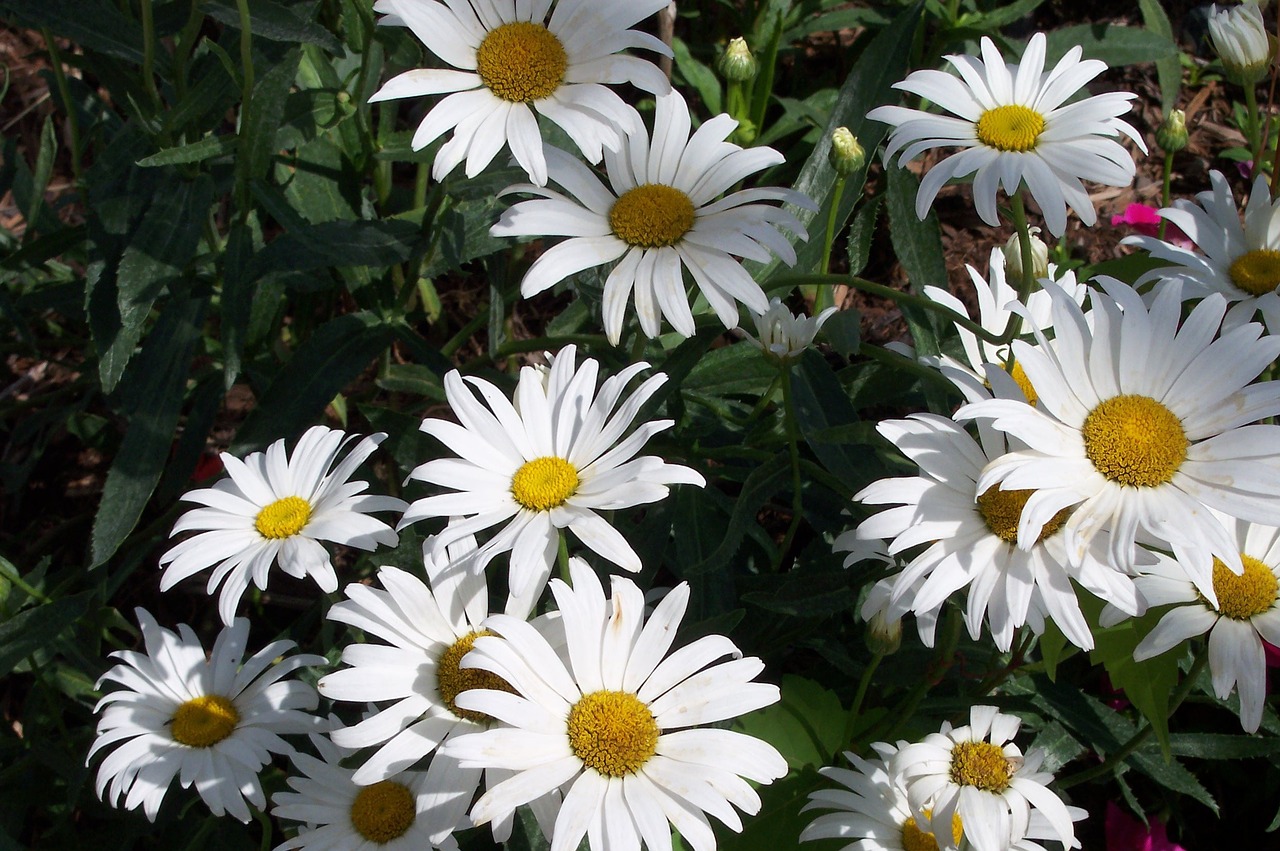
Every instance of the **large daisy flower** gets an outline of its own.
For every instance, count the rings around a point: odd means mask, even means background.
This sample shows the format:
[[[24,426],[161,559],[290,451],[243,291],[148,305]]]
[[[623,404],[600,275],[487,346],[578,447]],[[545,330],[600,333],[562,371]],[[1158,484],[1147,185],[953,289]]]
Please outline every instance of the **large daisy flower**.
[[[819,789],[809,795],[810,801],[803,810],[821,809],[830,811],[815,818],[801,833],[800,841],[831,839],[847,841],[841,851],[935,851],[939,847],[928,819],[917,820],[911,809],[904,783],[892,774],[890,764],[900,748],[879,742],[871,745],[879,758],[865,760],[850,752],[844,754],[855,770],[833,767],[820,768],[820,773],[845,788]],[[1008,846],[1009,851],[1043,851],[1043,847],[1033,840],[1057,838],[1047,820],[1039,811],[1032,810],[1026,834]],[[951,827],[951,841],[957,846],[964,835],[964,825],[960,815],[953,815]],[[1084,810],[1068,807],[1068,812],[1074,822],[1086,817]]]
[[[352,778],[353,770],[339,764],[350,752],[339,747],[322,735],[312,734],[310,738],[321,758],[299,753],[292,755],[293,766],[301,773],[289,777],[287,783],[292,791],[277,792],[272,796],[273,816],[304,823],[297,835],[276,847],[275,851],[331,851],[336,848],[357,851],[456,851],[457,843],[449,832],[457,822],[447,823],[442,837],[439,829],[442,813],[432,808],[433,791],[424,772],[400,772],[371,785],[357,785]]]
[[[572,588],[556,578],[551,584],[567,638],[566,662],[531,625],[507,616],[492,616],[485,625],[501,637],[480,637],[464,663],[507,681],[516,692],[477,689],[458,696],[459,705],[494,716],[508,726],[453,739],[444,749],[465,765],[504,768],[517,774],[488,790],[471,811],[479,825],[562,788],[566,789],[551,835],[551,851],[573,851],[585,834],[592,849],[639,848],[642,841],[652,851],[672,851],[669,822],[693,851],[710,851],[716,844],[706,813],[738,832],[743,827],[735,809],[757,813],[762,802],[747,780],[766,784],[787,774],[786,760],[770,745],[744,734],[720,728],[690,729],[699,725],[720,722],[778,701],[778,687],[752,681],[764,668],[759,658],[744,658],[728,638],[710,634],[667,656],[688,603],[690,586],[683,582],[667,594],[645,621],[643,592],[628,578],[612,576],[612,600],[607,600],[598,578],[583,560],[570,559]]]
[[[499,524],[505,524],[475,555],[480,570],[496,555],[510,551],[510,589],[517,597],[536,596],[549,576],[561,531],[567,529],[589,548],[621,568],[634,572],[641,568],[640,559],[625,538],[597,512],[648,504],[666,497],[671,483],[705,485],[703,477],[687,467],[669,464],[654,456],[635,456],[651,436],[672,426],[673,420],[646,421],[624,437],[643,405],[668,378],[655,373],[624,399],[625,386],[649,365],[634,363],[596,387],[599,364],[592,358],[575,368],[576,348],[569,345],[553,358],[550,368],[523,367],[512,402],[490,382],[452,372],[444,378],[447,401],[460,422],[427,418],[420,427],[462,457],[432,460],[416,468],[409,477],[454,490],[412,502],[401,521],[401,527],[425,518],[450,517],[443,532],[432,540],[436,558],[451,542]]]
[[[970,709],[970,724],[953,729],[946,721],[938,733],[930,734],[921,742],[905,746],[891,760],[891,772],[904,783],[911,812],[926,825],[941,849],[954,849],[960,844],[955,832],[957,818],[967,844],[976,851],[1005,851],[1030,831],[1033,810],[1048,822],[1049,836],[1069,847],[1079,847],[1074,835],[1073,813],[1047,786],[1053,775],[1040,771],[1046,752],[1036,747],[1024,755],[1013,741],[1022,722],[1015,716],[1001,714],[994,706],[975,706]]]
[[[1247,732],[1254,733],[1260,725],[1266,689],[1266,663],[1262,641],[1280,645],[1280,529],[1218,515],[1236,542],[1244,569],[1239,575],[1229,570],[1221,560],[1214,560],[1212,578],[1217,603],[1208,602],[1175,561],[1166,558],[1149,568],[1135,581],[1152,607],[1175,604],[1136,648],[1134,656],[1140,661],[1165,652],[1196,635],[1209,634],[1209,663],[1214,690],[1222,700],[1239,687],[1241,724]],[[1110,611],[1105,613],[1104,625],[1117,620]]]
[[[1108,296],[1092,293],[1091,328],[1077,304],[1054,292],[1054,342],[1033,346],[1015,341],[1013,351],[1039,396],[1037,407],[996,398],[961,407],[956,417],[986,419],[1027,446],[996,459],[983,471],[978,488],[1034,489],[1018,522],[1018,544],[1027,549],[1065,509],[1071,514],[1060,525],[1073,561],[1079,561],[1098,531],[1109,529],[1111,562],[1119,567],[1133,566],[1138,538],[1170,547],[1203,594],[1213,601],[1212,560],[1217,556],[1237,572],[1242,569],[1239,551],[1229,532],[1205,507],[1256,522],[1274,520],[1280,507],[1280,426],[1251,424],[1280,412],[1280,382],[1248,383],[1280,354],[1280,338],[1261,337],[1261,325],[1244,323],[1214,339],[1227,305],[1216,293],[1201,300],[1181,326],[1181,285],[1174,280],[1161,287],[1149,311],[1136,291],[1121,282],[1102,278]]]
[[[290,457],[281,438],[263,453],[255,451],[241,460],[225,452],[220,456],[229,477],[209,488],[188,492],[181,499],[206,506],[183,513],[170,534],[193,530],[201,532],[173,546],[159,560],[166,567],[160,586],[162,591],[209,567],[215,567],[207,586],[210,595],[221,584],[219,611],[224,623],[230,624],[250,579],[261,589],[266,589],[271,568],[276,562],[285,573],[298,579],[310,575],[325,594],[337,590],[338,580],[323,540],[371,551],[380,546],[395,546],[399,537],[389,525],[368,515],[372,512],[404,510],[406,503],[396,498],[362,494],[369,483],[347,480],[387,435],[377,434],[363,438],[339,463],[342,448],[351,440],[344,432],[316,426],[304,433]]]
[[[1146,153],[1140,134],[1120,117],[1129,111],[1133,93],[1110,92],[1065,103],[1108,66],[1097,60],[1081,60],[1082,48],[1073,46],[1049,73],[1044,72],[1046,37],[1038,32],[1030,39],[1020,65],[1007,65],[990,38],[981,38],[982,59],[967,55],[946,56],[960,78],[937,70],[918,70],[894,86],[938,104],[956,117],[939,115],[900,106],[880,106],[868,113],[867,117],[893,125],[885,155],[886,161],[903,149],[900,165],[933,148],[962,148],[960,152],[939,161],[923,176],[915,209],[922,220],[927,214],[940,188],[953,178],[973,175],[973,198],[978,215],[989,225],[999,226],[995,194],[1001,188],[1011,196],[1024,183],[1042,210],[1047,229],[1057,237],[1065,232],[1069,204],[1085,225],[1093,225],[1097,216],[1082,180],[1117,186],[1129,185],[1136,173],[1132,157],[1114,137],[1124,133]]]
[[[469,688],[508,688],[502,680],[484,671],[460,668],[458,663],[484,631],[480,624],[488,617],[488,591],[483,575],[471,567],[476,543],[470,538],[455,543],[441,558],[433,558],[424,543],[424,561],[430,585],[396,567],[381,567],[376,578],[382,589],[354,582],[345,589],[348,599],[331,607],[328,618],[345,623],[388,643],[351,643],[341,657],[348,668],[326,675],[319,683],[320,692],[333,700],[389,704],[353,726],[332,731],[333,742],[344,748],[379,747],[351,777],[360,787],[387,781],[396,773],[411,768],[452,736],[484,729],[493,720],[482,713],[461,708],[456,702],[457,694]],[[431,841],[440,843],[464,817],[482,779],[481,770],[461,767],[455,759],[435,754],[424,775],[427,802],[438,817],[433,818]],[[505,611],[520,620],[528,616],[535,600],[511,598]],[[511,826],[509,822],[496,827],[500,840],[505,840]]]
[[[490,232],[496,236],[570,236],[541,255],[526,273],[520,289],[527,298],[580,271],[621,259],[607,277],[603,295],[604,327],[611,343],[619,343],[626,307],[633,294],[641,329],[649,338],[658,336],[662,316],[685,338],[696,331],[683,277],[684,268],[726,328],[738,327],[737,301],[759,314],[769,310],[768,298],[735,256],[767,263],[773,253],[790,265],[797,261],[794,248],[781,229],[806,239],[804,227],[789,211],[759,201],[781,201],[816,210],[811,200],[794,190],[774,187],[744,189],[719,197],[748,176],[785,160],[781,154],[767,146],[745,149],[724,141],[738,123],[725,113],[705,122],[690,137],[691,119],[684,99],[675,91],[658,99],[652,140],[641,127],[618,153],[605,151],[609,188],[589,168],[565,152],[547,149],[549,176],[564,192],[521,184],[503,190],[540,195],[541,199],[519,202],[507,210]]]
[[[622,142],[621,132],[642,126],[637,113],[604,84],[630,83],[656,95],[670,90],[666,76],[653,63],[620,53],[627,48],[645,48],[669,56],[671,52],[659,39],[629,27],[668,5],[661,0],[378,0],[373,9],[387,15],[380,23],[409,27],[431,52],[456,69],[414,69],[392,78],[370,98],[371,102],[450,93],[424,117],[412,138],[412,149],[419,150],[449,130],[454,134],[435,156],[432,175],[440,181],[465,159],[467,177],[477,176],[506,144],[534,184],[545,185],[548,175],[542,140],[534,110],[561,127],[589,161],[598,163],[604,150],[616,149]]]
[[[906,420],[886,420],[877,430],[920,466],[920,476],[880,480],[866,487],[854,497],[865,504],[897,504],[861,523],[856,534],[861,539],[893,539],[887,549],[893,555],[926,543],[928,547],[913,558],[894,582],[891,606],[909,598],[910,609],[922,616],[934,617],[939,606],[954,592],[969,587],[966,621],[971,637],[978,639],[985,616],[997,646],[1003,651],[1010,649],[1015,629],[1025,624],[1042,634],[1046,617],[1051,618],[1074,644],[1087,650],[1093,647],[1092,635],[1080,609],[1071,580],[1133,615],[1141,608],[1130,580],[1089,552],[1074,567],[1060,534],[1066,512],[1050,520],[1028,548],[1018,547],[1018,519],[1034,492],[978,485],[984,468],[1006,450],[1000,435],[985,435],[982,446],[951,420],[931,414],[917,414]]]
[[[108,788],[107,800],[130,810],[142,805],[147,818],[154,821],[170,784],[177,776],[185,789],[193,785],[215,816],[228,814],[246,823],[252,817],[247,802],[262,810],[266,802],[257,774],[274,753],[287,754],[294,750],[280,735],[315,730],[315,719],[307,713],[318,704],[315,690],[303,682],[281,680],[302,666],[325,664],[322,656],[300,655],[280,659],[295,644],[290,641],[274,641],[242,663],[250,622],[242,617],[220,632],[209,658],[191,628],[183,623],[177,634],[159,626],[150,614],[139,607],[136,612],[147,652],[117,651],[111,655],[123,662],[106,672],[97,683],[115,682],[124,687],[103,696],[94,711],[102,711],[89,759],[101,749],[118,745],[100,764],[95,787],[100,798]]]
[[[1154,258],[1176,264],[1155,269],[1140,277],[1138,284],[1174,277],[1184,282],[1184,298],[1198,298],[1217,291],[1234,304],[1223,322],[1227,328],[1253,319],[1260,310],[1270,333],[1280,333],[1280,213],[1280,200],[1272,201],[1268,183],[1261,174],[1255,181],[1242,217],[1225,177],[1219,171],[1210,171],[1211,190],[1197,194],[1197,203],[1182,199],[1159,211],[1161,217],[1184,232],[1199,252],[1150,236],[1129,236],[1122,242],[1146,249]]]

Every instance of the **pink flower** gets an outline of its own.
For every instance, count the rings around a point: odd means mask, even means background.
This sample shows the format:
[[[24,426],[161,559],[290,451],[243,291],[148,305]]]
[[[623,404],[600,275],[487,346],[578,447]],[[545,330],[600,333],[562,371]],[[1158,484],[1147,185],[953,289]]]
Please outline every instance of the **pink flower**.
[[[1129,815],[1113,802],[1108,802],[1105,821],[1106,841],[1107,851],[1187,851],[1183,847],[1169,840],[1164,823],[1151,818],[1149,827],[1143,825],[1141,821]]]
[[[1161,221],[1158,210],[1152,206],[1139,203],[1130,203],[1123,214],[1112,216],[1111,224],[1116,227],[1125,226],[1137,233],[1157,238]],[[1189,250],[1194,247],[1194,243],[1176,226],[1171,223],[1166,228],[1165,241]]]

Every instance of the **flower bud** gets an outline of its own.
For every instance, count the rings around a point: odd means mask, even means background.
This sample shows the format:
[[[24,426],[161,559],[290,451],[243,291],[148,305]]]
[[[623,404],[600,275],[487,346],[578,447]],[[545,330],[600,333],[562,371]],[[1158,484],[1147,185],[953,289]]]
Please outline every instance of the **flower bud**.
[[[1230,79],[1241,86],[1253,86],[1266,76],[1276,52],[1275,42],[1269,35],[1260,7],[1252,2],[1224,9],[1212,6],[1208,24],[1211,41]]]
[[[1187,147],[1189,137],[1186,126],[1184,110],[1174,109],[1162,123],[1156,132],[1157,145],[1165,152],[1169,154],[1176,153]]]
[[[728,81],[741,83],[749,81],[755,77],[758,69],[758,64],[744,39],[739,37],[731,40],[719,62],[719,69],[722,76]]]
[[[874,613],[868,622],[865,637],[865,641],[869,649],[873,653],[885,656],[892,655],[900,648],[902,635],[902,625],[901,618],[890,619],[883,609]]]
[[[839,176],[845,177],[858,171],[865,165],[866,157],[865,151],[856,138],[847,127],[840,126],[833,131],[829,153],[829,162]]]
[[[1006,243],[1002,250],[1005,258],[1005,269],[1008,279],[1015,284],[1023,279],[1023,272],[1020,237],[1015,232]],[[1030,230],[1031,236],[1031,245],[1034,279],[1038,280],[1048,277],[1048,245],[1037,236],[1040,229],[1033,226]]]

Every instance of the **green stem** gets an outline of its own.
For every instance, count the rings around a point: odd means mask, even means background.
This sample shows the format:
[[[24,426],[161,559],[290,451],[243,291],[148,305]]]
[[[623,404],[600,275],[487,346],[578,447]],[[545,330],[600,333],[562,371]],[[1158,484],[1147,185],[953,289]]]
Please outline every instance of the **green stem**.
[[[934,685],[941,680],[952,663],[959,640],[962,622],[958,609],[948,609],[943,641],[935,657],[934,670],[922,676],[910,692],[885,717],[887,728],[883,734],[877,734],[873,740],[891,742],[895,740],[897,732],[910,722],[919,704]]]
[[[817,271],[820,275],[830,272],[830,261],[835,234],[838,210],[846,182],[845,176],[838,175],[832,192],[830,208],[828,212],[822,255]],[[831,288],[819,288],[815,300],[815,314],[828,307],[833,300]]]
[[[1102,763],[1092,768],[1065,777],[1057,781],[1055,785],[1060,790],[1110,774],[1154,733],[1154,726],[1147,724],[1107,757]],[[1194,687],[1196,681],[1208,663],[1208,649],[1201,651],[1190,669],[1171,698],[1166,718],[1171,717]]]
[[[16,567],[15,572],[11,574],[6,573],[0,576],[2,578],[8,581],[28,596],[42,603],[51,603],[52,599],[34,587],[24,581],[16,572]]]
[[[144,51],[142,72],[143,76],[143,82],[157,112],[163,109],[163,105],[155,81],[155,52],[156,42],[153,15],[152,0],[141,0],[141,12],[143,35],[143,47]]]
[[[569,567],[569,555],[568,551],[567,538],[564,530],[559,530],[558,535],[557,561],[560,578],[567,584],[572,585],[571,575]]]
[[[1260,129],[1261,125],[1256,93],[1256,85],[1250,84],[1244,86],[1247,115],[1246,129],[1252,157],[1253,167],[1253,176],[1263,172],[1262,155],[1262,146]]]
[[[635,363],[641,361],[648,344],[649,340],[643,329],[637,326],[635,330],[635,336],[630,355],[630,362]]]
[[[792,518],[778,552],[777,561],[773,566],[775,572],[779,569],[791,547],[803,516],[803,500],[799,445],[799,434],[796,419],[790,367],[786,362],[780,362],[779,367],[781,374],[784,405],[784,419],[791,465],[793,494],[791,506]]]
[[[425,206],[428,187],[430,170],[427,163],[419,163],[416,170],[415,177],[413,197],[413,201],[411,209],[416,210]]]
[[[1015,192],[1012,198],[1012,214],[1019,238],[1020,256],[1022,267],[1022,278],[1018,287],[1018,300],[1022,305],[1026,304],[1036,280],[1033,258],[1030,227],[1027,220],[1024,204],[1021,192]],[[1020,333],[1022,321],[1022,314],[1012,311],[1002,335],[1002,344],[1010,342]],[[1011,374],[1015,364],[1014,356],[1010,351],[1004,367]]]
[[[248,0],[236,0],[239,16],[240,40],[240,56],[242,68],[242,116],[247,112],[255,82],[252,52],[252,40],[251,21]]]
[[[881,347],[866,343],[861,343],[859,347],[859,353],[894,369],[906,371],[949,390],[954,391],[956,387],[941,373],[935,369]]]
[[[848,713],[844,741],[846,745],[850,743],[867,692],[873,675],[884,657],[883,653],[876,652],[873,656],[861,676],[852,704]]]
[[[177,102],[184,100],[187,92],[188,62],[195,44],[199,37],[199,33],[204,17],[199,5],[199,0],[191,0],[191,9],[188,20],[175,41],[173,57],[173,79]]]
[[[51,65],[59,95],[67,112],[68,129],[71,145],[71,163],[74,176],[78,185],[82,178],[80,134],[76,105],[72,102],[68,83],[60,52],[51,32],[47,27],[41,29],[49,53]]]
[[[1166,208],[1171,204],[1171,180],[1174,154],[1166,151],[1164,158],[1162,181],[1161,207]],[[1158,229],[1157,237],[1164,240],[1168,222],[1162,216]]]

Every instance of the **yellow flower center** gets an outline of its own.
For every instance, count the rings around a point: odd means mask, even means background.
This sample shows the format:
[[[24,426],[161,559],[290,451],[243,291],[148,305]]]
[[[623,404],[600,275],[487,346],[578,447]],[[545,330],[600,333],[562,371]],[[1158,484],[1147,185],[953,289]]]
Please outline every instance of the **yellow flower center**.
[[[407,787],[394,781],[384,780],[361,789],[351,805],[350,816],[352,827],[365,839],[376,844],[385,844],[405,834],[413,824],[417,815],[415,798]]]
[[[221,742],[232,734],[238,725],[240,717],[232,701],[219,695],[206,695],[186,701],[177,708],[171,723],[171,734],[174,740],[190,747],[206,748]]]
[[[687,194],[673,187],[662,184],[645,184],[627,191],[614,204],[609,215],[610,226],[617,237],[630,245],[645,248],[654,248],[675,245],[693,226],[696,218],[694,204]]]
[[[283,539],[298,534],[306,525],[311,515],[312,507],[307,500],[293,495],[276,501],[264,507],[257,515],[254,526],[263,537],[270,539]]]
[[[938,846],[934,834],[921,829],[918,825],[914,817],[910,817],[902,824],[901,841],[904,851],[938,851]],[[955,845],[959,845],[963,837],[963,829],[961,817],[957,814],[952,816],[952,834]],[[927,818],[931,817],[932,811],[927,809],[923,812]]]
[[[986,741],[957,742],[952,751],[950,774],[950,779],[958,785],[975,787],[987,792],[1001,793],[1007,789],[1010,783],[1011,774],[1009,762],[1000,747]]]
[[[630,692],[596,691],[583,696],[570,710],[567,725],[568,736],[571,750],[585,765],[608,777],[622,777],[635,773],[654,755],[660,732],[654,717],[646,705]]]
[[[576,468],[567,460],[554,456],[546,456],[531,460],[522,465],[513,476],[511,490],[514,499],[523,507],[535,511],[546,511],[564,504],[577,491],[580,481]]]
[[[1035,406],[1038,400],[1038,396],[1035,391],[1020,362],[1015,362],[1010,376],[1022,391],[1029,404]]]
[[[977,137],[984,145],[1006,152],[1025,152],[1035,148],[1038,139],[1045,128],[1045,119],[1041,114],[1027,107],[1019,105],[1004,105],[983,112],[976,124]]]
[[[542,24],[529,22],[513,22],[504,24],[489,32],[478,48],[476,53],[477,71],[483,83],[495,96],[510,102],[528,102],[540,100],[553,94],[563,83],[568,64],[568,58],[562,42]]]
[[[1122,485],[1152,487],[1168,483],[1186,459],[1189,443],[1181,422],[1176,415],[1161,403],[1149,397],[1140,395],[1121,395],[1103,401],[1089,413],[1081,427],[1086,456],[1105,477]]]
[[[1275,291],[1280,282],[1280,251],[1272,249],[1256,249],[1242,255],[1232,262],[1229,268],[1229,274],[1234,285],[1241,290],[1253,296],[1260,296]]]
[[[509,683],[497,675],[482,669],[460,667],[460,661],[473,647],[475,641],[478,637],[493,635],[489,630],[478,630],[458,638],[443,654],[437,664],[437,682],[442,701],[455,716],[478,723],[487,723],[493,720],[488,714],[460,708],[454,703],[458,694],[471,689],[487,689],[516,693]]]
[[[1019,520],[1025,505],[1035,491],[1031,489],[1005,491],[995,484],[977,497],[978,508],[990,531],[999,538],[1010,544],[1016,544]],[[1036,543],[1040,542],[1056,533],[1069,517],[1070,509],[1065,507],[1044,525]]]
[[[1273,571],[1265,563],[1241,553],[1244,569],[1241,575],[1236,574],[1216,557],[1213,562],[1213,587],[1218,600],[1217,611],[1224,616],[1236,620],[1247,620],[1268,611],[1276,604],[1280,585]]]

